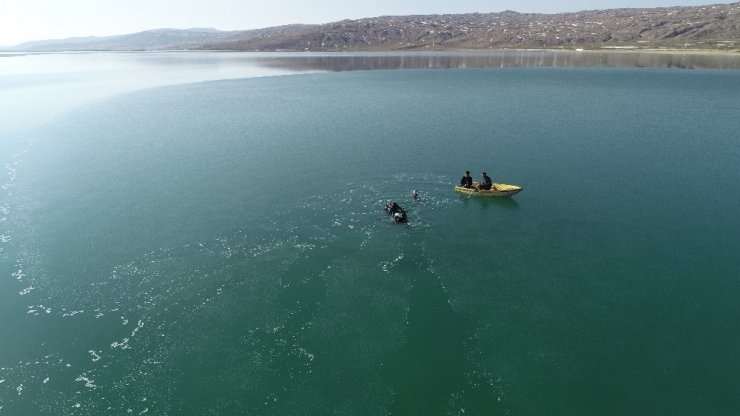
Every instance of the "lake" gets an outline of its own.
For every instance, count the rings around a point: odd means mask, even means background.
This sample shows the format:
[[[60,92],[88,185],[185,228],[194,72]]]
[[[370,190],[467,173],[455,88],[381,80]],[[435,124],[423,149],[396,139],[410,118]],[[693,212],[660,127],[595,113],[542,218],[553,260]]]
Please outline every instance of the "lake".
[[[740,161],[740,73],[732,56],[531,52],[367,54],[140,53],[18,55],[0,57],[0,160],[4,165],[0,211],[0,415],[179,414],[527,415],[734,414],[740,406],[739,305],[740,193],[735,173]],[[484,199],[457,195],[452,189],[466,169],[476,178],[486,170],[494,181],[522,185],[525,190],[511,198]],[[408,226],[391,223],[382,206],[395,199],[409,214]]]

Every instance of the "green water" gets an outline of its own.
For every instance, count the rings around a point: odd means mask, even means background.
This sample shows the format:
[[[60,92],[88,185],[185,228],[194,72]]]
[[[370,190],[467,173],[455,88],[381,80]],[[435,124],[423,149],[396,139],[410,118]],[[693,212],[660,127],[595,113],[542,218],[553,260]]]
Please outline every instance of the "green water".
[[[740,250],[740,193],[736,173],[740,160],[740,72],[655,69],[551,68],[367,71],[211,82],[152,89],[95,102],[32,132],[32,143],[16,158],[6,210],[0,331],[0,414],[499,415],[732,415],[740,409],[740,310],[737,254]],[[451,189],[465,170],[488,172],[495,180],[525,187],[515,198],[480,199],[457,196]],[[382,208],[392,198],[409,211],[409,226],[392,225]]]

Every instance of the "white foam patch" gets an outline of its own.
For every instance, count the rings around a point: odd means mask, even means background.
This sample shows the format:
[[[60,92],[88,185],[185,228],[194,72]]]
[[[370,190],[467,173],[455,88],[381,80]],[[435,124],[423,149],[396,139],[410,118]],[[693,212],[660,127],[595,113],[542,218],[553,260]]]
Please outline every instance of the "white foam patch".
[[[110,344],[110,348],[114,349],[119,348],[123,350],[131,348],[130,347],[128,343],[129,343],[129,339],[128,337],[118,341],[116,341]]]
[[[23,271],[22,269],[18,269],[17,271],[12,273],[11,276],[17,280],[22,280],[26,275]]]
[[[27,306],[27,314],[31,314],[38,315],[42,312],[48,314],[52,313],[52,308],[44,306],[45,305],[30,305],[32,306]]]
[[[297,249],[303,252],[308,251],[314,250],[316,247],[316,245],[315,244],[307,243],[300,243],[293,246]]]
[[[379,266],[382,271],[386,273],[390,273],[390,270],[396,265],[404,258],[403,254],[401,254],[391,261],[385,261],[380,263]]]
[[[131,337],[134,337],[139,330],[144,326],[144,322],[141,320],[140,319],[137,323],[137,325],[131,333]]]
[[[315,355],[314,354],[309,352],[305,349],[301,347],[298,347],[298,351],[300,355],[308,359],[309,363],[310,362],[314,361],[315,357]]]
[[[94,389],[98,387],[98,386],[94,384],[94,380],[90,379],[85,372],[75,379],[76,382],[83,382],[85,383],[85,387],[89,389]]]
[[[62,315],[62,317],[72,317],[78,314],[84,313],[84,310],[74,310],[76,311],[65,312]],[[66,311],[66,309],[62,309],[64,310]]]

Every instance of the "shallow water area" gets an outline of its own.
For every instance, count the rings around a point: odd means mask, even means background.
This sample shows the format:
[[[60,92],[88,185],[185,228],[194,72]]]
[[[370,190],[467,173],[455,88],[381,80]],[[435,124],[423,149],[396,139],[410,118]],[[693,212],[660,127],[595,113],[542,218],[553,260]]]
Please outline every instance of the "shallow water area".
[[[471,68],[419,69],[427,61],[449,62],[450,55],[368,56],[265,56],[258,66],[281,68],[294,75],[168,85],[81,99],[74,108],[46,112],[51,117],[14,128],[18,138],[7,161],[0,213],[0,332],[4,340],[0,347],[0,415],[43,414],[440,414],[731,414],[738,406],[740,336],[734,328],[739,317],[736,251],[740,248],[740,195],[733,175],[740,158],[736,134],[740,129],[740,75],[737,71],[583,67]],[[486,171],[497,181],[525,186],[514,198],[476,198],[454,194],[453,186],[465,170]],[[409,212],[409,226],[393,224],[382,209],[387,200],[395,200]],[[369,69],[383,58],[387,68],[410,65],[417,69],[340,72],[351,58],[356,68]],[[240,55],[218,56],[238,71]],[[214,57],[193,55],[212,64]]]

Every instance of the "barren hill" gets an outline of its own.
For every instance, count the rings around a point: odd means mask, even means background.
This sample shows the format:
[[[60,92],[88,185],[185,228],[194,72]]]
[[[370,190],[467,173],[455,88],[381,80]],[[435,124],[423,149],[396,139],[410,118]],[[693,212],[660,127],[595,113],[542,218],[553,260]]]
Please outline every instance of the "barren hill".
[[[499,13],[410,16],[388,16],[344,21],[314,26],[301,27],[294,31],[274,35],[254,36],[236,35],[230,39],[203,46],[206,49],[261,50],[304,50],[315,51],[360,50],[455,49],[523,48],[607,48],[611,47],[656,48],[684,48],[737,49],[740,44],[740,3],[690,7],[596,10],[557,14],[525,14],[509,11]]]
[[[559,14],[526,14],[513,12],[436,15],[388,16],[343,21],[319,25],[290,25],[243,31],[222,32],[211,29],[160,29],[126,35],[31,42],[19,46],[14,49],[46,51],[71,50],[169,50],[190,49],[213,50],[280,51],[428,50],[524,48],[600,49],[605,48],[673,48],[712,49],[740,51],[740,1],[735,3],[690,7],[594,10]]]

